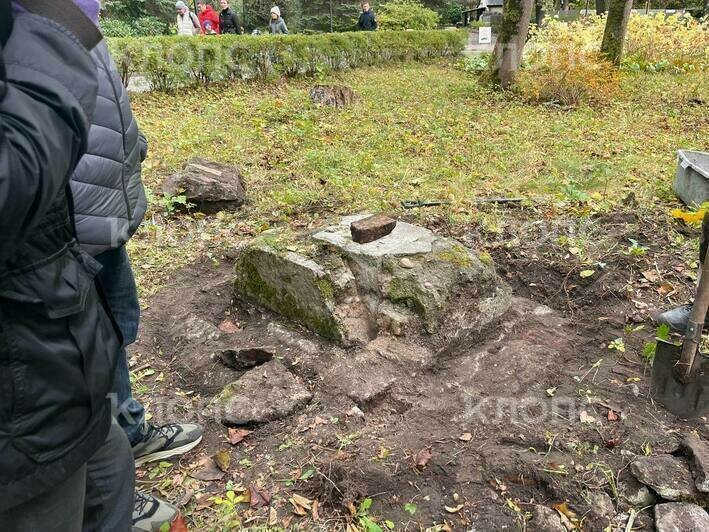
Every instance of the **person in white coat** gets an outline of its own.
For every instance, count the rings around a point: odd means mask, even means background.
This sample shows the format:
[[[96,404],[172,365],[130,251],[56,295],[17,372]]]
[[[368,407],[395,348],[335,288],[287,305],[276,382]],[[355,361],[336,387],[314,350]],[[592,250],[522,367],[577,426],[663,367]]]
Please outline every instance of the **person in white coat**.
[[[190,36],[201,33],[201,26],[198,18],[194,13],[190,12],[188,7],[184,1],[178,1],[175,5],[177,13],[176,21],[177,30],[177,34]]]

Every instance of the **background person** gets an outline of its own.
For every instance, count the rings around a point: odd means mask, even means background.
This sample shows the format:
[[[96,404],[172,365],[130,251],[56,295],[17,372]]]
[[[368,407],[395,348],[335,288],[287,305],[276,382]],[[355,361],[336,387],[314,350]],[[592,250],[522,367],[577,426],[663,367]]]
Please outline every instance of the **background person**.
[[[219,14],[219,26],[222,34],[241,34],[240,25],[236,13],[231,8],[228,0],[220,0],[221,10]]]
[[[188,7],[184,1],[179,1],[174,5],[177,12],[177,34],[183,36],[192,36],[201,33],[201,25],[199,19],[194,13],[190,12]]]
[[[289,34],[288,29],[281,15],[280,10],[277,6],[273,6],[270,11],[269,31],[271,35],[284,34]]]
[[[96,66],[78,38],[55,22],[15,7],[11,16],[10,0],[0,0],[0,229],[0,399],[0,529],[4,532],[100,530],[130,530],[135,474],[129,445],[123,431],[111,421],[110,403],[106,400],[113,378],[120,337],[94,281],[100,265],[78,247],[72,221],[69,177],[86,147],[90,122],[97,100]],[[69,0],[59,0],[77,25],[90,34],[94,29]],[[87,462],[109,456],[114,467],[102,470],[88,468]],[[77,3],[97,14],[99,1],[81,0]]]
[[[214,9],[212,5],[205,1],[197,3],[198,15],[203,34],[211,35],[220,34],[219,15]]]
[[[145,408],[132,397],[126,347],[136,341],[140,312],[137,290],[125,244],[136,231],[146,213],[147,203],[141,176],[141,164],[147,154],[147,142],[140,133],[131,109],[129,98],[106,45],[103,41],[91,52],[98,74],[100,104],[94,114],[88,140],[87,150],[74,171],[71,182],[77,238],[83,250],[92,255],[102,266],[99,276],[110,309],[123,337],[123,344],[119,349],[112,393],[116,397],[117,419],[127,436],[138,464],[157,459],[165,459],[183,454],[197,445],[202,437],[202,428],[196,425],[170,424],[159,427],[145,422]],[[132,525],[139,530],[152,530],[153,526],[172,521],[179,514],[176,508],[150,495],[136,494]],[[109,458],[96,468],[112,467]],[[98,9],[90,17],[98,26]],[[76,0],[79,4],[90,2],[97,4],[94,0]]]
[[[377,31],[377,23],[375,15],[368,2],[364,2],[362,5],[362,12],[359,17],[357,25],[359,31]]]

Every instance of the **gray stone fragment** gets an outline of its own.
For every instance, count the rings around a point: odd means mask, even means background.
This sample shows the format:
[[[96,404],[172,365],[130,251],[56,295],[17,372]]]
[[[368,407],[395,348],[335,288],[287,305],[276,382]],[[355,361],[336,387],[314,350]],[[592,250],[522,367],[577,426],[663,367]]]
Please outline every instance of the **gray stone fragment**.
[[[212,400],[208,408],[210,416],[226,424],[235,425],[262,424],[288,416],[309,402],[312,397],[311,393],[301,384],[296,379],[280,361],[274,359],[260,366],[247,371],[242,377],[226,386],[221,393]]]
[[[694,484],[689,466],[685,458],[668,455],[653,455],[639,458],[631,463],[630,470],[638,481],[652,488],[662,498],[671,501],[693,500],[697,497],[698,493]]]
[[[591,512],[598,517],[611,518],[615,513],[615,507],[609,495],[603,491],[598,490],[594,491],[586,491],[584,494],[584,498],[591,508]]]
[[[620,496],[624,498],[630,505],[640,508],[653,505],[656,501],[655,495],[644,485],[639,482],[632,476],[627,476],[619,481],[618,489]]]
[[[171,335],[177,340],[183,342],[187,342],[194,345],[204,344],[210,341],[218,339],[222,334],[217,327],[195,315],[190,315],[182,321],[176,321],[171,328]]]
[[[655,525],[657,532],[706,532],[709,528],[709,514],[702,508],[696,504],[686,503],[667,503],[654,506],[655,520]]]
[[[246,191],[239,169],[200,158],[194,158],[188,162],[183,170],[167,178],[163,184],[162,189],[163,193],[170,196],[185,195],[188,202],[194,205],[197,210],[208,213],[212,213],[221,210],[240,207],[246,202]]]
[[[557,512],[545,506],[539,505],[534,505],[532,508],[532,517],[528,524],[527,529],[531,532],[566,532],[566,528],[562,524],[559,516]]]
[[[695,484],[698,490],[705,493],[709,493],[709,445],[698,437],[690,434],[681,443],[680,449],[683,454],[689,457],[690,461],[690,466],[695,480]]]
[[[337,85],[315,85],[310,92],[310,98],[315,104],[327,105],[338,108],[343,107],[352,103],[358,98],[350,87]]]

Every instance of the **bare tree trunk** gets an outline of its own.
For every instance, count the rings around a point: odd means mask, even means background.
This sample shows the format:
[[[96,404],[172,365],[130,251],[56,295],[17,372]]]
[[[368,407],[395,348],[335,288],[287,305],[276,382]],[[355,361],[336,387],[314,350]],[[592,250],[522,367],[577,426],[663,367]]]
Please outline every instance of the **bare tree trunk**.
[[[595,0],[596,9],[596,13],[597,15],[601,15],[605,13],[607,9],[606,2],[606,0]]]
[[[608,5],[608,16],[606,24],[601,48],[601,52],[612,62],[616,65],[620,65],[627,26],[632,7],[632,0],[609,0]]]
[[[512,83],[521,63],[523,49],[528,35],[529,25],[534,0],[504,0],[502,20],[500,24],[497,41],[494,49],[493,80],[503,88],[508,88]]]

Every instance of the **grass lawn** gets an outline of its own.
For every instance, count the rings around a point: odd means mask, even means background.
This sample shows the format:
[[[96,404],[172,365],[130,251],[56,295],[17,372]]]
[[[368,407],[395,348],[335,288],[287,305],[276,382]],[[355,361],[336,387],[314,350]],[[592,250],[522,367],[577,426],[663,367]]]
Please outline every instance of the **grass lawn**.
[[[153,293],[168,272],[203,252],[210,252],[279,223],[307,224],[328,214],[371,210],[398,211],[401,199],[439,199],[452,202],[438,211],[452,224],[481,222],[474,199],[487,196],[523,196],[562,209],[591,201],[594,210],[613,210],[632,191],[642,208],[668,209],[673,199],[671,190],[677,148],[709,150],[709,116],[705,94],[709,94],[709,74],[623,73],[620,96],[603,108],[562,109],[527,104],[510,94],[496,94],[478,84],[476,78],[446,62],[430,64],[408,64],[352,71],[326,77],[316,82],[349,84],[362,99],[343,111],[314,106],[307,95],[315,81],[306,79],[274,85],[242,84],[181,92],[175,95],[151,93],[132,96],[140,126],[151,144],[144,172],[146,184],[157,192],[162,180],[196,155],[241,167],[247,184],[251,203],[240,213],[226,215],[165,217],[163,207],[154,202],[154,214],[131,244],[144,293]]]

